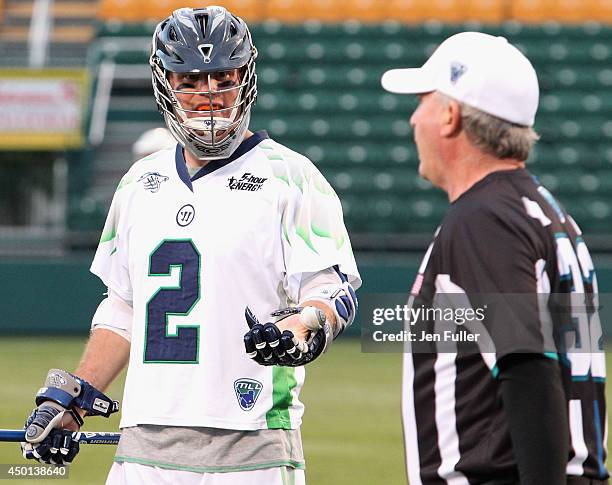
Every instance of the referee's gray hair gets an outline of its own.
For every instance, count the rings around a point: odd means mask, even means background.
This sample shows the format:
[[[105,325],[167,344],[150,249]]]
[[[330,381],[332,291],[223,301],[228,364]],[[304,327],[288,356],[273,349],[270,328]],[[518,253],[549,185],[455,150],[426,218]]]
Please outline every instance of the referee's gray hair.
[[[471,143],[486,153],[493,155],[500,159],[511,158],[523,161],[527,159],[532,148],[540,137],[532,127],[515,124],[489,114],[471,106],[453,99],[437,91],[438,95],[446,106],[452,99],[460,105],[462,127]]]

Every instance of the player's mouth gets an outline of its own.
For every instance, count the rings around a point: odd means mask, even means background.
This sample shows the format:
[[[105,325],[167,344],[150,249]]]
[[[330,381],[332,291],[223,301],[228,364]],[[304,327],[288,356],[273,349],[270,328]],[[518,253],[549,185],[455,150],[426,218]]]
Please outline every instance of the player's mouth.
[[[204,103],[199,105],[195,108],[195,111],[202,112],[209,112],[212,110],[219,110],[223,109],[223,105],[221,103],[217,103],[213,102],[212,105],[208,103]]]

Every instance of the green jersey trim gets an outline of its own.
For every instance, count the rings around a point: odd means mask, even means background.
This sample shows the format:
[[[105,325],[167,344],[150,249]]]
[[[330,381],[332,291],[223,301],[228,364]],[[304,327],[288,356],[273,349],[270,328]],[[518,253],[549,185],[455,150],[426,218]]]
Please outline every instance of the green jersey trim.
[[[116,231],[114,227],[107,231],[102,233],[101,237],[99,242],[102,243],[112,241],[116,236]]]
[[[293,399],[291,391],[296,387],[297,383],[295,376],[295,370],[290,367],[273,366],[273,390],[272,394],[273,406],[266,414],[267,425],[269,429],[291,429],[291,422],[289,413],[289,409],[292,404]]]
[[[247,465],[225,466],[188,466],[159,462],[152,460],[141,459],[127,456],[118,455],[114,457],[114,461],[118,463],[126,462],[158,467],[167,469],[196,472],[205,473],[220,473],[248,471],[279,467],[289,467],[297,469],[305,469],[305,464],[302,462],[287,460],[269,462]]]

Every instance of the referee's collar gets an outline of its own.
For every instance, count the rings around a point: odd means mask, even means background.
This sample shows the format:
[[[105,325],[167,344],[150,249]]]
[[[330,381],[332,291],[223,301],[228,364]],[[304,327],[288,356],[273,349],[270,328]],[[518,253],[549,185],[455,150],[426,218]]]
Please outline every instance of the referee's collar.
[[[261,142],[269,137],[266,131],[262,130],[255,133],[247,139],[243,140],[230,157],[211,161],[203,167],[192,177],[190,177],[187,167],[182,145],[177,144],[175,155],[176,170],[180,178],[193,193],[193,187],[192,182],[223,167],[247,153]]]
[[[500,178],[510,178],[514,177],[525,178],[533,178],[526,168],[514,168],[510,169],[503,169],[494,171],[489,173],[472,185],[450,204],[453,205],[466,196],[475,192],[495,179]]]

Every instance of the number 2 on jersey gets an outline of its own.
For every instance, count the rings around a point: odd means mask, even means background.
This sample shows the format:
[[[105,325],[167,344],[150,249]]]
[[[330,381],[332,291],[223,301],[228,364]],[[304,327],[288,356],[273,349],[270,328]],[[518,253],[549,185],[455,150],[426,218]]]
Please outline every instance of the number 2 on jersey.
[[[145,342],[144,363],[198,363],[199,335],[199,324],[191,325],[177,325],[175,332],[169,332],[169,316],[184,316],[188,315],[200,298],[200,254],[191,240],[165,240],[150,254],[149,269],[149,276],[171,276],[172,268],[178,268],[180,274],[178,287],[160,287],[147,303],[146,310]]]

